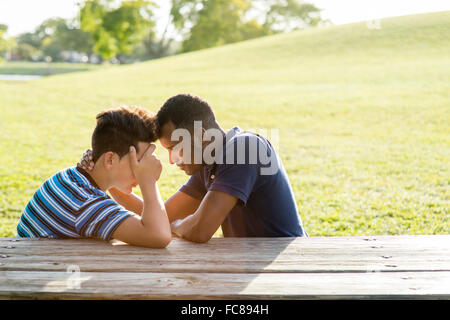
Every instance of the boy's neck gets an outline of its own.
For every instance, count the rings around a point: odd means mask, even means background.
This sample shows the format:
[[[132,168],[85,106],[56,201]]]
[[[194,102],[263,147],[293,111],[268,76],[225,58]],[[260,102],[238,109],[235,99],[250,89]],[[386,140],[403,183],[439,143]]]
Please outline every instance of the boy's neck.
[[[92,179],[97,185],[97,186],[100,190],[105,191],[112,187],[112,185],[110,185],[109,180],[107,176],[106,171],[103,166],[99,163],[95,165],[93,170],[88,172],[89,171],[86,171]]]

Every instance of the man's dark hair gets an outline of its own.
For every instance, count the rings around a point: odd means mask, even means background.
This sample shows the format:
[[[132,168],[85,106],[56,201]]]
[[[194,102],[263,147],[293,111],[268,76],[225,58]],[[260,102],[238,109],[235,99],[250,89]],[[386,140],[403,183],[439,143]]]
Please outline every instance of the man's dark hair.
[[[201,97],[190,94],[179,94],[172,97],[167,100],[158,112],[156,117],[158,125],[157,128],[158,137],[161,137],[161,130],[164,125],[170,122],[174,124],[175,128],[183,128],[192,131],[194,127],[194,121],[202,121],[202,127],[206,129],[218,127],[217,125],[214,113],[211,107],[207,101]]]
[[[139,107],[130,106],[126,106],[103,111],[96,116],[97,124],[92,136],[93,161],[96,162],[102,154],[111,151],[118,154],[120,159],[129,152],[130,146],[134,146],[139,153],[137,142],[154,142],[156,139],[156,120],[154,114],[147,110]]]

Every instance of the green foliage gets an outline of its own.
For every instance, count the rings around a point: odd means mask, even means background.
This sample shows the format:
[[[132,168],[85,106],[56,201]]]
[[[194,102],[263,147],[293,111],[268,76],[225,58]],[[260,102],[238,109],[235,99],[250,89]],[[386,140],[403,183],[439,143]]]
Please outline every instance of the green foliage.
[[[266,6],[269,6],[265,18],[264,27],[272,30],[276,32],[289,32],[296,29],[301,29],[310,26],[315,26],[323,20],[320,17],[320,10],[312,4],[297,0],[262,0]]]
[[[150,1],[143,0],[129,1],[122,1],[119,8],[112,7],[112,1],[104,0],[90,0],[81,4],[80,9],[80,18],[82,30],[90,33],[94,40],[94,52],[100,55],[107,60],[115,57],[119,54],[126,54],[131,52],[134,47],[154,25],[152,10],[154,3]]]
[[[95,53],[105,60],[116,58],[121,62],[131,62],[140,59],[156,58],[175,53],[174,45],[176,36],[170,36],[168,30],[174,27],[184,40],[181,45],[181,52],[192,51],[255,38],[279,32],[316,25],[321,21],[318,9],[313,5],[293,0],[173,0],[168,23],[162,36],[156,35],[153,13],[156,4],[148,0],[84,0],[79,3],[79,11],[77,19],[52,18],[45,21],[34,31],[20,35],[17,40],[18,46],[14,53],[15,58],[21,60],[46,60],[48,56],[53,61],[62,61],[62,51],[74,51],[89,55]]]
[[[7,48],[7,43],[6,39],[3,38],[6,33],[6,32],[8,28],[6,25],[2,24],[0,24],[0,62],[2,62],[2,57],[1,53]]]
[[[83,53],[90,54],[93,52],[93,42],[90,34],[81,30],[75,26],[71,25],[70,21],[62,18],[52,18],[46,20],[37,27],[34,32],[24,33],[18,37],[18,45],[16,53],[21,60],[31,60],[35,58],[50,56],[53,61],[61,61],[61,51],[69,51],[71,50]]]
[[[245,36],[263,35],[268,33],[263,32],[262,28],[254,21],[248,24],[244,20],[245,15],[251,7],[251,0],[204,0],[200,1],[192,0],[174,0],[172,6],[171,12],[174,24],[180,31],[189,34],[182,45],[182,51],[186,52],[206,48],[223,45],[223,44],[236,42],[249,39]],[[191,25],[193,26],[186,31],[186,25]]]
[[[96,114],[104,108],[126,104],[142,106],[156,112],[169,96],[182,92],[190,92],[205,97],[212,105],[219,123],[226,129],[237,125],[246,130],[262,128],[279,130],[279,153],[288,174],[305,228],[311,236],[334,236],[400,234],[447,234],[450,229],[449,193],[450,181],[450,140],[449,136],[450,110],[450,52],[449,26],[450,12],[382,19],[380,31],[368,29],[365,23],[297,31],[137,64],[50,77],[34,82],[21,84],[0,82],[0,151],[0,236],[13,236],[19,216],[32,195],[45,179],[63,168],[75,165],[84,151],[89,147]],[[165,200],[189,178],[175,166],[169,164],[167,153],[158,143],[156,154],[165,166],[158,184]]]
[[[185,52],[246,40],[271,34],[275,32],[287,31],[317,25],[321,20],[318,9],[313,4],[306,4],[297,0],[273,0],[269,1],[253,0],[173,0],[171,12],[174,25],[185,37],[181,50]],[[251,19],[250,15],[259,12],[258,17]],[[265,21],[260,24],[257,19]],[[256,11],[257,7],[262,9]]]

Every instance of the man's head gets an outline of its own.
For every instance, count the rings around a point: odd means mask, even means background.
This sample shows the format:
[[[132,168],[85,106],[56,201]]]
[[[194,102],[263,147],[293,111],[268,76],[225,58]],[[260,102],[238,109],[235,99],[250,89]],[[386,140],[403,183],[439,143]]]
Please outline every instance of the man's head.
[[[161,108],[157,115],[157,134],[162,146],[168,150],[171,164],[176,163],[178,167],[190,175],[194,174],[203,167],[204,163],[195,163],[194,158],[195,148],[194,138],[201,140],[200,146],[202,149],[209,143],[202,141],[204,131],[213,128],[218,129],[220,128],[216,121],[214,113],[208,102],[200,97],[189,94],[179,94],[168,99]],[[171,139],[173,132],[177,129],[187,129],[190,133],[191,160],[188,164],[182,159],[183,155],[183,150],[175,153],[174,148],[180,141]],[[195,137],[194,126],[194,121],[201,121],[201,128],[200,137]]]
[[[129,159],[130,146],[134,146],[136,150],[137,159],[140,159],[151,143],[156,140],[155,123],[155,118],[152,113],[142,108],[136,107],[121,107],[103,111],[96,116],[97,124],[92,136],[92,144],[93,160],[96,166],[101,165],[107,174],[109,182],[123,192],[130,193],[138,182],[131,169]]]

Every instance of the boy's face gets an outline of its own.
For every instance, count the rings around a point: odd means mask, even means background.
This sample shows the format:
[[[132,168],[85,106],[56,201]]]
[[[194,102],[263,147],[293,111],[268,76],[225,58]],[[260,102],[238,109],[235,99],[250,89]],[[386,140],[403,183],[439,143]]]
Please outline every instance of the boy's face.
[[[120,159],[118,155],[114,154],[111,161],[110,172],[110,177],[113,185],[117,188],[124,193],[129,194],[133,191],[131,190],[139,184],[131,168],[130,161],[129,153],[128,153]],[[146,142],[138,142],[137,147],[138,147],[137,160],[139,161],[142,157],[150,145],[150,143]]]

